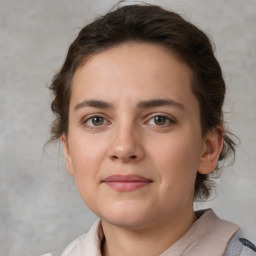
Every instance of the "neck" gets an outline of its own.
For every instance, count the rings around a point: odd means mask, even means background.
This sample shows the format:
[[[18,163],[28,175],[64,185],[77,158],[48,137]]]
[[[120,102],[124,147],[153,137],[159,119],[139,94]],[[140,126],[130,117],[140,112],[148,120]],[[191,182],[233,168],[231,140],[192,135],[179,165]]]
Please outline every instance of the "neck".
[[[102,256],[115,256],[119,255],[126,256],[143,255],[152,256],[159,255],[169,248],[172,245],[181,237],[183,236],[197,218],[192,210],[190,214],[177,216],[174,218],[168,219],[154,225],[138,229],[134,229],[130,227],[122,227],[111,224],[105,221],[102,221],[102,225],[105,237],[105,241],[102,250]]]

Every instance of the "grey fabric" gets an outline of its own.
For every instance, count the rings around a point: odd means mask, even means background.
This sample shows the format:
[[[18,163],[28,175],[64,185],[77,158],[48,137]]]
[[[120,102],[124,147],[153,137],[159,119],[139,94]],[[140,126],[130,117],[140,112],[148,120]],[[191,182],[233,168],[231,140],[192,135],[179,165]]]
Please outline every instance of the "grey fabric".
[[[233,236],[229,242],[226,250],[223,256],[256,256],[256,248],[254,244],[249,240],[248,241],[247,236],[243,230],[239,229]]]

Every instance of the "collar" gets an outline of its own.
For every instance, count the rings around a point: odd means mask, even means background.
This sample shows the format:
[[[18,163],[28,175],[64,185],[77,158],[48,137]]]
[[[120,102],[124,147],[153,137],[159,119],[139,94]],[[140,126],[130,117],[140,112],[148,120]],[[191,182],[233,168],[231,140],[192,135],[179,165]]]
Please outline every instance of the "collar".
[[[198,219],[181,238],[163,253],[159,256],[203,256],[207,255],[222,256],[226,249],[227,245],[231,238],[234,234],[239,228],[238,226],[230,222],[221,219],[210,209],[206,209],[208,210],[197,211],[195,216],[199,217]]]
[[[100,221],[101,220],[97,220],[91,227],[89,231],[85,234],[79,237],[70,244],[65,250],[61,256],[102,256],[101,253],[101,243],[104,238],[104,235]]]
[[[184,235],[163,253],[159,256],[203,256],[207,255],[222,256],[224,253],[230,239],[239,228],[238,226],[230,222],[220,219],[216,215],[210,208],[206,210],[198,211],[195,213],[198,218]],[[63,253],[62,256],[101,256],[101,243],[104,238],[104,236],[100,221],[99,219],[90,229],[88,233],[79,237],[69,245]]]

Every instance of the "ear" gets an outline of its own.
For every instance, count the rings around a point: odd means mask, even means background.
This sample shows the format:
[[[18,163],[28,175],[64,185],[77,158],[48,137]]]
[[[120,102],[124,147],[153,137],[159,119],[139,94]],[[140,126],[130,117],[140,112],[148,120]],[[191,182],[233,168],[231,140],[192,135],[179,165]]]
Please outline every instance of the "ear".
[[[68,173],[73,176],[74,174],[72,160],[70,154],[68,142],[67,137],[65,134],[62,134],[61,139],[64,150],[65,156],[65,160],[67,168]]]
[[[213,172],[216,167],[219,157],[220,154],[223,147],[223,127],[221,126],[215,128],[207,133],[204,138],[202,153],[198,169],[198,172],[202,174],[208,174],[212,172]]]

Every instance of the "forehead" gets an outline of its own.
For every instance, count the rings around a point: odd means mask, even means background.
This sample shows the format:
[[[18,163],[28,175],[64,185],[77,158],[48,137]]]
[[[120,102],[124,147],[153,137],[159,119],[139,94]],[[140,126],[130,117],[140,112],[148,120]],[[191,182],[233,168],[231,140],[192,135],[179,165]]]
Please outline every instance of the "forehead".
[[[73,80],[71,101],[79,101],[83,97],[90,97],[113,100],[121,97],[128,96],[134,99],[139,98],[163,98],[169,96],[177,100],[184,94],[188,93],[192,94],[191,84],[192,76],[192,72],[188,65],[181,60],[177,55],[164,47],[160,45],[148,43],[127,42],[103,51],[92,56],[80,67],[76,71]]]

